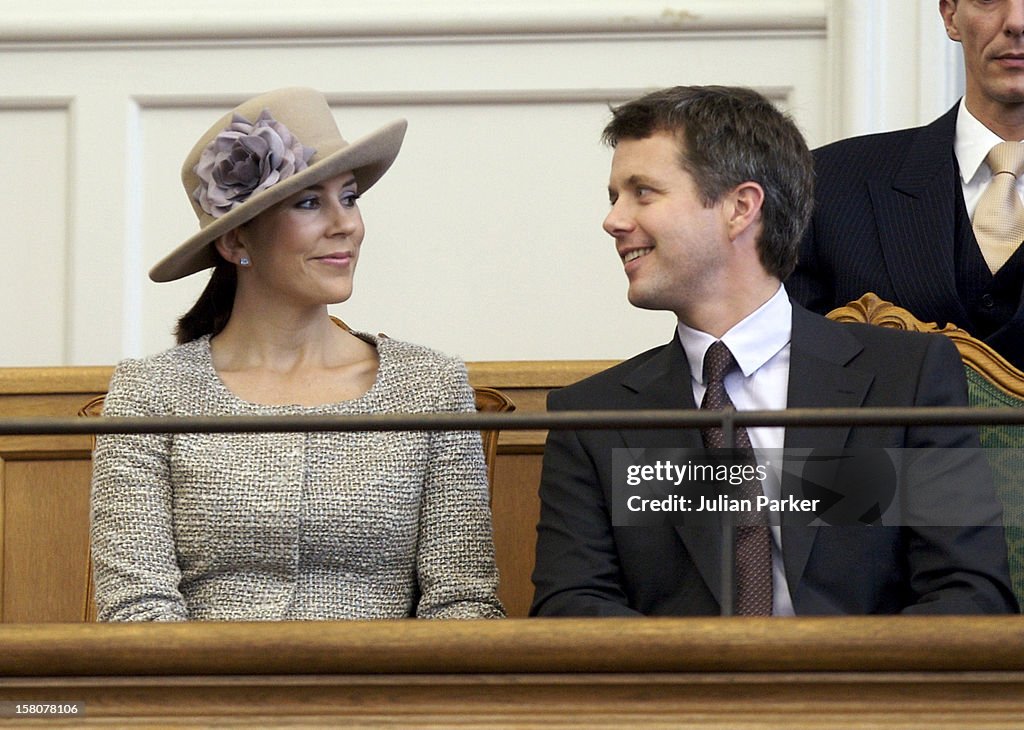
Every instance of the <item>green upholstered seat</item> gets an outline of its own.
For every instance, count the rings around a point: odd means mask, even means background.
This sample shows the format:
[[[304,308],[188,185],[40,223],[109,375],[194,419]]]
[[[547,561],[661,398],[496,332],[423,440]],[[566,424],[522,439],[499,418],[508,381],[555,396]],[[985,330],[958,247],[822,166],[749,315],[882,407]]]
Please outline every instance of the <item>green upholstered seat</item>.
[[[997,492],[1004,508],[1004,520],[1008,548],[1011,577],[1018,600],[1024,606],[1024,425],[979,426],[980,443],[988,450]],[[971,366],[966,366],[969,399],[972,405],[983,407],[1024,407],[1024,399],[1013,396],[999,388]]]

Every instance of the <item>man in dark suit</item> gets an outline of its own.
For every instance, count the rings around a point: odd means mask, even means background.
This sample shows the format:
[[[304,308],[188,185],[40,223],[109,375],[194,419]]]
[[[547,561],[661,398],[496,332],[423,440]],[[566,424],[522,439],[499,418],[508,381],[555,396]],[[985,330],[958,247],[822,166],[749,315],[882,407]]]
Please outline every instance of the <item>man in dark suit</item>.
[[[984,254],[972,227],[982,197],[994,177],[987,155],[998,142],[1024,140],[1024,0],[939,0],[948,36],[962,45],[966,71],[966,96],[944,116],[924,127],[848,139],[815,150],[816,202],[812,220],[801,246],[795,273],[785,282],[792,297],[811,310],[825,313],[870,291],[911,311],[920,320],[954,324],[984,340],[1019,368],[1024,368],[1024,252],[1019,248],[993,260]],[[1016,185],[1018,196],[1024,191],[1023,175]]]
[[[812,178],[810,153],[794,124],[755,91],[719,87],[678,87],[653,93],[615,109],[604,139],[615,149],[609,183],[611,208],[603,227],[613,237],[628,280],[628,299],[635,307],[671,310],[680,321],[672,341],[549,396],[549,410],[684,409],[728,399],[740,410],[830,406],[944,406],[965,404],[966,389],[961,362],[945,337],[834,323],[791,303],[781,282],[793,267],[797,245],[810,213]],[[737,558],[737,612],[758,614],[997,613],[1018,610],[1009,583],[999,506],[973,429],[962,427],[801,427],[744,429],[742,439],[756,450],[930,447],[944,454],[942,473],[894,497],[909,518],[897,524],[821,526],[804,514],[783,513],[777,523],[740,526],[736,541],[742,552],[749,535],[761,540],[757,559]],[[532,614],[537,615],[717,615],[722,609],[721,515],[678,514],[670,520],[629,527],[615,516],[623,495],[614,464],[615,456],[655,449],[698,449],[714,445],[715,429],[550,431],[544,457]],[[776,500],[795,496],[794,478],[776,465],[756,488]]]

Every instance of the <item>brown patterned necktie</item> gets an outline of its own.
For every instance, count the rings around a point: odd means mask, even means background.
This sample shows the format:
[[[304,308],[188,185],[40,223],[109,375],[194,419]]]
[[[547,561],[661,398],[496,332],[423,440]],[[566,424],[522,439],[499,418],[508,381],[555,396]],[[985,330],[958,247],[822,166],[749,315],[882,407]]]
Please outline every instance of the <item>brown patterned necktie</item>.
[[[1024,169],[1024,143],[1014,142],[1002,142],[991,149],[985,160],[993,174],[992,180],[979,198],[973,221],[974,232],[984,258],[993,274],[999,270],[1024,240],[1024,204],[1016,190],[1017,178]]]
[[[736,586],[736,614],[741,615],[771,615],[773,600],[771,534],[764,518],[758,519],[759,511],[748,514],[738,514],[735,544]],[[731,352],[723,342],[715,341],[705,354],[703,369],[707,389],[701,404],[701,409],[718,410],[734,405],[724,387],[724,376],[738,365]],[[701,428],[705,448],[724,449],[725,435],[721,427]],[[754,503],[756,497],[763,494],[760,480],[750,480],[741,485],[738,497]],[[735,428],[735,448],[750,451],[750,460],[754,459],[750,439],[745,427]]]

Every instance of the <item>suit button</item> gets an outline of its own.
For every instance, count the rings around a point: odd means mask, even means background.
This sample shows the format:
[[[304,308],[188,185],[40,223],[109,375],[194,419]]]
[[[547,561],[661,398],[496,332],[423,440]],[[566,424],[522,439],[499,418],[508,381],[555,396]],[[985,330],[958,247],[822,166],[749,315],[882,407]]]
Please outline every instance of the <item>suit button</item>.
[[[995,304],[994,299],[990,294],[984,294],[981,298],[981,303],[983,307],[987,309],[991,309]]]

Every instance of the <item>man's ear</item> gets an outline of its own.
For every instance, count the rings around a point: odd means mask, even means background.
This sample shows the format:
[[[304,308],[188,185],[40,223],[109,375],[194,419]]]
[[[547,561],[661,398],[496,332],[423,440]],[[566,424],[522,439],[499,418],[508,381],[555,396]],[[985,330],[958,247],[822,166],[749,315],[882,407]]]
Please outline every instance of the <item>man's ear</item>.
[[[957,42],[961,41],[961,36],[956,21],[955,15],[957,7],[955,0],[939,0],[939,10],[944,22],[947,35],[950,39]]]
[[[764,191],[760,184],[752,181],[746,181],[739,185],[727,194],[728,229],[730,240],[735,241],[745,232],[761,221],[761,213],[765,196]]]
[[[236,227],[216,239],[214,245],[218,253],[228,262],[238,265],[243,258],[250,258],[242,234],[242,227]]]

